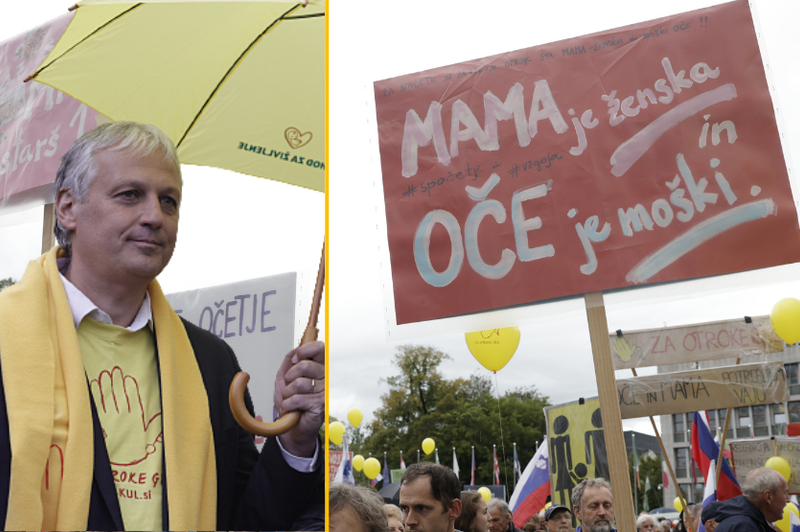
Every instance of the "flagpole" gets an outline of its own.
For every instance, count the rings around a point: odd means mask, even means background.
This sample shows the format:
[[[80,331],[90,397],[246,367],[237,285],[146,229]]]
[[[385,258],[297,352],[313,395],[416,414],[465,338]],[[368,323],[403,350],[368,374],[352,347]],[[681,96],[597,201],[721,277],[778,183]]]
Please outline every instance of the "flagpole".
[[[517,482],[517,478],[516,461],[517,457],[516,448],[516,444],[514,441],[513,446],[514,456],[514,460],[515,460],[512,473],[513,482],[514,490],[516,487]],[[513,494],[513,490],[512,488],[512,492]]]
[[[417,449],[417,463],[420,463],[420,449]]]
[[[728,407],[726,411],[726,418],[723,432],[722,436],[720,440],[720,448],[716,466],[715,483],[719,486],[719,478],[721,470],[721,466],[724,456],[725,439],[726,441],[731,416],[732,412],[732,408]],[[742,357],[737,357],[736,364],[734,365],[739,365]],[[785,412],[788,418],[788,411]]]
[[[638,486],[637,488],[638,480],[638,460],[636,452],[635,439],[635,433],[632,432],[631,435],[633,452],[634,474],[636,478],[637,482],[634,483],[634,505],[635,515],[638,515]]]
[[[475,447],[471,445],[472,451],[471,473],[471,485],[475,485]]]

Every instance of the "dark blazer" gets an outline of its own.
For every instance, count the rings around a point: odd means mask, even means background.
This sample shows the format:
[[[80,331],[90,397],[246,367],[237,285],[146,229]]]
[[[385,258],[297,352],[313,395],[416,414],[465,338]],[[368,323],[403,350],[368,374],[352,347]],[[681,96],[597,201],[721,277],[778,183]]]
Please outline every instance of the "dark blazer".
[[[228,390],[233,377],[240,369],[234,353],[224,341],[184,320],[184,324],[196,356],[208,395],[211,423],[214,435],[218,487],[217,530],[324,530],[324,474],[323,449],[320,441],[314,473],[300,473],[285,463],[276,440],[269,438],[259,456],[252,436],[237,425],[228,406]],[[124,530],[117,494],[97,412],[92,399],[92,410],[94,426],[94,473],[87,530]],[[6,403],[0,369],[0,525],[5,523],[9,490],[11,455]],[[164,464],[163,528],[170,530],[166,491],[169,473]],[[253,412],[252,401],[247,393],[245,398],[248,409]]]

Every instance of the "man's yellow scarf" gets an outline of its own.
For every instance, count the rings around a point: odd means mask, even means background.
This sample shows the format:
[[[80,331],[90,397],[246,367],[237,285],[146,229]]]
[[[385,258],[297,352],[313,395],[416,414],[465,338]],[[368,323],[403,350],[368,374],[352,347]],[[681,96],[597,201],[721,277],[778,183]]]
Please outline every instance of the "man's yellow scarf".
[[[86,530],[88,518],[94,459],[93,426],[88,387],[72,315],[57,267],[58,246],[31,263],[19,283],[0,292],[0,359],[7,406],[12,457],[6,530]],[[173,530],[214,530],[216,526],[217,487],[213,438],[205,387],[183,324],[167,302],[157,282],[153,280],[149,285],[160,367],[165,460],[168,482],[169,527]],[[54,469],[48,466],[54,434],[54,423],[63,422],[66,416],[67,433],[63,447],[63,470],[61,483],[50,482]]]

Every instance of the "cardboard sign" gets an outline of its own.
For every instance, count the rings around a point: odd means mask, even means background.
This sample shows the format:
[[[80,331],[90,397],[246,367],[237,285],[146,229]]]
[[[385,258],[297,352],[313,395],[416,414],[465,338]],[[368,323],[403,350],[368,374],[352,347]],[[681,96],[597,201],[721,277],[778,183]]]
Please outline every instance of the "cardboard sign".
[[[329,481],[331,484],[334,480],[338,469],[342,461],[343,454],[343,450],[329,450]],[[353,453],[352,451],[349,451],[349,455],[352,463]]]
[[[33,81],[23,83],[24,78],[35,71],[61,36],[72,18],[73,13],[69,13],[0,44],[0,207],[26,202],[52,202],[54,192],[50,186],[54,181],[61,157],[77,138],[108,119],[80,102],[52,88]]]
[[[391,482],[393,483],[397,483],[401,481],[406,469],[394,469],[390,471],[391,478]]]
[[[376,82],[374,86],[397,324],[401,324],[481,311],[600,290],[729,273],[800,261],[798,224],[770,96],[747,1],[738,1],[599,33]]]
[[[545,408],[550,461],[551,493],[553,504],[563,504],[571,508],[570,500],[572,489],[585,478],[600,477],[610,480],[605,438],[598,398],[586,400]]]
[[[733,459],[735,473],[739,483],[743,484],[748,474],[753,470],[764,466],[767,460],[775,455],[777,449],[777,456],[784,458],[789,464],[792,471],[788,486],[790,493],[800,493],[800,438],[775,436],[775,446],[769,438],[760,438],[730,441],[730,447]]]
[[[769,315],[752,318],[750,324],[743,319],[714,322],[685,326],[623,332],[622,336],[612,333],[609,337],[615,369],[621,369],[700,361],[705,360],[763,354],[783,351],[784,344],[771,327]]]
[[[781,362],[764,362],[711,368],[646,376],[629,379],[618,379],[616,383],[618,392],[622,419],[754,405],[781,403],[790,399],[784,366]]]
[[[288,273],[202,289],[170,294],[166,296],[176,313],[190,322],[226,341],[235,352],[242,370],[250,374],[252,380],[248,386],[258,420],[268,422],[273,421],[273,396],[275,376],[285,355],[294,347],[294,320],[296,300],[296,273]],[[263,438],[256,437],[257,444],[263,444]]]

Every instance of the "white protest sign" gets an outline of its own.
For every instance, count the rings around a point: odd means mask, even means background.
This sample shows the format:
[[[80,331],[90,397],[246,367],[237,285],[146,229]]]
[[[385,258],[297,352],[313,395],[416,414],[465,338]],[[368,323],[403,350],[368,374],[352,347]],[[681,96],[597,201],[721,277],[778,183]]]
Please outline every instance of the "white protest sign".
[[[294,347],[294,334],[297,273],[288,273],[256,279],[166,295],[167,299],[178,314],[190,322],[226,341],[234,351],[243,370],[251,375],[249,389],[257,416],[268,422],[272,422],[274,380],[283,358]]]
[[[683,326],[631,331],[626,331],[622,335],[611,333],[609,337],[615,369],[620,369],[691,362],[714,359],[749,356],[783,351],[783,343],[772,328],[769,316],[759,316],[748,319],[744,318]]]
[[[773,441],[768,438],[760,438],[731,441],[730,446],[737,479],[741,485],[749,473],[755,469],[763,467],[768,459],[774,456],[778,456],[785,459],[789,463],[792,472],[788,483],[789,493],[800,493],[800,438],[796,437],[776,436]]]

